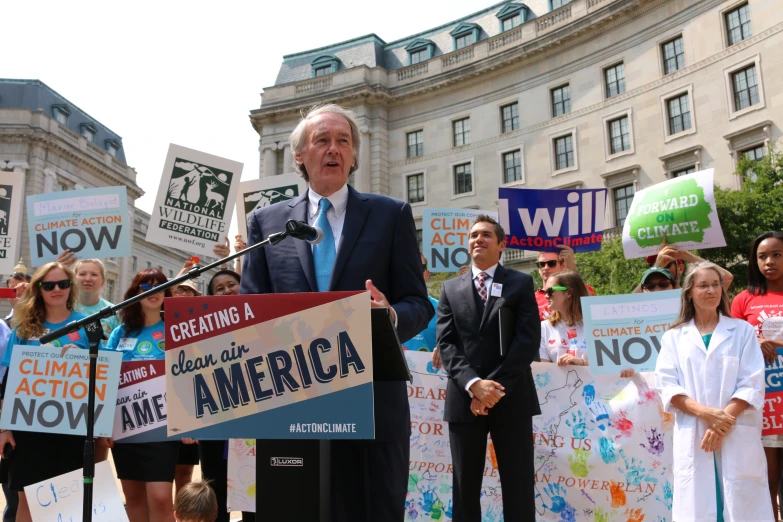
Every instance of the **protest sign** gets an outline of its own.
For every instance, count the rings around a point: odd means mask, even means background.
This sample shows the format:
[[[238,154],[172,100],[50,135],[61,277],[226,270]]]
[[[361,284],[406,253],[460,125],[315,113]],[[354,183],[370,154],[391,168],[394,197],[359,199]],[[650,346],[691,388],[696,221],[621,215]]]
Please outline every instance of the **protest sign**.
[[[227,487],[227,506],[229,511],[256,512],[256,439],[228,439]]]
[[[500,188],[498,204],[499,221],[506,232],[506,247],[511,248],[547,252],[559,252],[560,248],[556,245],[566,244],[576,252],[599,251],[602,243],[607,189],[584,189],[554,190],[511,188]]]
[[[253,211],[281,201],[287,201],[303,194],[307,188],[307,184],[300,175],[292,173],[267,177],[240,183],[237,197],[236,214],[239,233],[247,240],[247,221]]]
[[[714,199],[713,168],[668,180],[637,192],[634,197],[623,227],[623,246],[626,259],[644,257],[658,253],[665,237],[668,245],[672,245],[682,250],[713,248],[726,246]]]
[[[94,258],[122,257],[131,255],[131,227],[127,204],[127,187],[102,187],[27,196],[27,216],[32,266],[38,266],[56,260],[62,251],[69,249],[80,259]]]
[[[21,242],[20,231],[21,233],[22,200],[24,196],[24,174],[12,172],[3,172],[3,177],[0,183],[0,273],[8,274],[13,273],[13,268],[16,263]]]
[[[468,242],[471,225],[476,216],[484,214],[497,220],[497,212],[470,209],[436,208],[426,208],[422,210],[423,246],[423,253],[427,259],[430,272],[458,272],[461,265],[470,264],[471,260],[468,250]]]
[[[176,145],[170,144],[146,237],[147,241],[202,255],[212,256],[214,243],[223,243],[228,232],[232,213],[231,205],[235,202],[243,165],[234,161]]]
[[[145,360],[143,361],[127,361],[122,363],[120,374],[112,436],[113,440],[127,443],[167,441],[166,424],[167,416],[166,399],[165,360]]]
[[[84,487],[83,470],[79,469],[26,487],[24,489],[33,522],[81,522],[83,518],[83,505]],[[109,461],[103,461],[95,465],[95,474],[93,482],[93,506],[91,518],[93,522],[129,522]]]
[[[35,346],[15,345],[13,349],[8,375],[4,405],[0,418],[0,428],[12,430],[77,435],[86,435],[86,428],[89,370],[89,352],[83,349],[70,349],[61,356],[61,349],[52,345]],[[97,361],[94,432],[96,437],[111,437],[122,353],[101,350]]]
[[[581,299],[590,370],[593,375],[618,374],[624,369],[631,368],[638,372],[654,371],[660,347],[660,339],[679,314],[681,291],[677,290],[609,296],[581,297]]]
[[[227,439],[233,437],[271,439],[370,439],[374,437],[372,380],[373,375],[370,324],[370,301],[368,292],[326,292],[318,293],[181,298],[167,302],[165,313],[168,434],[207,439]]]

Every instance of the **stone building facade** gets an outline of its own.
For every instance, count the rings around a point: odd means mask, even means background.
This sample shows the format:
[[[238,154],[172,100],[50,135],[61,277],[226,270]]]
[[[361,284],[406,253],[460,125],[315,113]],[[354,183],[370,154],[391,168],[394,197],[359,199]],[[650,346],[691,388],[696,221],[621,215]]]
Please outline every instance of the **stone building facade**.
[[[783,11],[770,0],[533,0],[525,2],[505,2],[405,39],[387,43],[374,34],[284,57],[275,85],[263,89],[261,107],[251,111],[251,122],[260,137],[262,177],[290,171],[291,158],[286,141],[303,108],[330,101],[352,108],[359,117],[364,145],[353,184],[358,190],[385,194],[411,202],[419,228],[423,207],[496,208],[498,186],[538,188],[609,188],[605,220],[607,234],[617,233],[636,190],[691,171],[714,167],[716,184],[737,188],[743,182],[733,172],[742,153],[759,158],[772,143],[780,141],[783,116],[783,77],[774,73],[783,66]],[[507,256],[507,262],[531,261],[532,254],[516,251]]]

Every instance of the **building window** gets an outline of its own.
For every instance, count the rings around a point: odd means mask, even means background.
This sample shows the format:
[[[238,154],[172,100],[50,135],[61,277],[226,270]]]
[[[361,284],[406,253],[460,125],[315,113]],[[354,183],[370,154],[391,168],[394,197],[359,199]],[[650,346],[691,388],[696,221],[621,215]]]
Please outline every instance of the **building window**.
[[[407,176],[407,191],[408,203],[420,203],[425,201],[424,176],[423,172]]]
[[[558,9],[570,3],[572,1],[570,0],[551,0],[552,8],[552,10]]]
[[[54,184],[54,191],[59,192],[68,190],[68,187],[61,181],[57,180]]]
[[[725,14],[726,26],[729,45],[733,45],[742,41],[748,38],[752,35],[751,28],[750,13],[748,4],[743,5],[730,11]]]
[[[685,61],[683,40],[682,35],[662,45],[663,59],[664,74],[669,74],[685,67]]]
[[[138,260],[136,256],[132,256],[131,265],[131,271],[134,276],[137,272],[137,264]]]
[[[759,94],[756,76],[755,64],[731,74],[733,88],[735,111],[738,111],[759,103]]]
[[[628,116],[623,116],[623,117],[609,121],[608,124],[609,128],[610,146],[610,156],[630,149],[631,145],[630,142],[629,121]]]
[[[503,163],[503,183],[509,183],[522,180],[521,150],[514,150],[516,151],[507,152],[502,155]]]
[[[500,31],[501,33],[517,27],[526,21],[528,8],[524,4],[512,3],[507,3],[496,15],[500,22]]]
[[[625,87],[624,64],[620,63],[604,69],[605,79],[606,97],[609,98],[625,92]]]
[[[311,62],[312,74],[313,78],[324,76],[338,71],[339,63],[339,59],[335,56],[331,54],[327,54],[325,55],[320,55]]]
[[[316,68],[314,73],[315,77],[319,77],[331,74],[332,70],[331,66],[325,66],[327,67],[322,67]]]
[[[615,226],[619,227],[623,226],[632,202],[634,195],[634,189],[632,184],[613,189],[615,216]]]
[[[515,103],[508,105],[501,108],[502,122],[502,132],[505,133],[519,129],[518,103]]]
[[[573,136],[570,134],[565,136],[559,137],[554,140],[555,146],[555,166],[556,170],[560,170],[574,166]]]
[[[152,269],[152,265],[150,261],[148,261],[147,260],[146,265],[147,270],[148,270]]]
[[[116,157],[119,151],[119,144],[117,140],[111,139],[106,139],[105,144],[106,150],[114,157]]]
[[[411,132],[406,134],[407,146],[407,157],[410,158],[421,156],[423,155],[423,130]]]
[[[169,269],[169,279],[173,279],[174,277],[174,271],[171,269]]]
[[[761,144],[751,148],[741,151],[742,157],[753,161],[758,161],[766,156],[766,150],[765,145]]]
[[[518,14],[516,15],[501,21],[501,32],[507,31],[521,25],[521,15]]]
[[[423,250],[423,230],[421,229],[416,229],[416,232],[417,240],[420,252]]]
[[[454,166],[454,194],[456,195],[465,193],[469,193],[473,191],[472,176],[472,163],[467,163]]]
[[[458,50],[474,44],[478,41],[480,27],[476,24],[472,23],[462,22],[453,30],[450,33],[454,41],[454,50]]]
[[[416,38],[407,45],[405,49],[408,53],[408,65],[414,65],[428,60],[433,57],[434,44],[431,40]]]
[[[114,298],[115,298],[114,294],[115,290],[115,281],[109,278],[106,282],[106,297],[109,302],[114,302]]]
[[[97,132],[97,130],[95,126],[91,124],[81,124],[81,135],[87,139],[87,141],[94,143]]]
[[[672,177],[674,178],[691,174],[696,172],[696,168],[695,166],[692,166],[672,172]]]
[[[470,33],[465,35],[455,38],[455,51],[471,45],[474,43],[473,33]]]
[[[453,122],[454,147],[457,147],[465,145],[470,143],[470,118],[464,118]]]
[[[409,54],[410,61],[410,65],[412,65],[425,61],[429,59],[429,52],[427,48],[416,51],[411,51]]]
[[[66,106],[62,105],[57,105],[52,107],[53,115],[56,120],[61,124],[67,126],[69,115],[70,117],[70,110]]]
[[[686,93],[671,99],[667,100],[667,105],[669,125],[669,134],[672,135],[682,132],[691,128],[691,115],[689,105],[688,94]]]
[[[553,118],[570,112],[571,108],[570,95],[570,85],[568,84],[555,88],[551,90],[552,110]]]

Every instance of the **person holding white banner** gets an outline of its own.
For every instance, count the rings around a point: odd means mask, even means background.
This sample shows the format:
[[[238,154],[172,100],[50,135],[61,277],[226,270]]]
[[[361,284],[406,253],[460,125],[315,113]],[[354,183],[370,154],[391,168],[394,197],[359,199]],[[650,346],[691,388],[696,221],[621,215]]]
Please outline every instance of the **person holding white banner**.
[[[24,294],[15,307],[12,323],[14,329],[0,363],[9,368],[14,345],[39,346],[38,338],[48,332],[62,327],[71,322],[86,317],[81,313],[74,311],[77,300],[77,291],[73,284],[75,274],[66,266],[55,261],[42,266],[34,273]],[[18,492],[19,502],[16,518],[17,522],[31,522],[32,518],[24,491],[26,486],[79,469],[83,466],[84,436],[1,430],[0,435],[0,448],[4,453],[8,444],[12,448],[9,459],[9,489],[13,492]],[[52,342],[55,347],[70,348],[75,347],[89,349],[86,331],[82,330],[66,335]]]
[[[737,521],[772,521],[774,517],[768,492],[766,462],[761,440],[762,412],[764,401],[764,361],[754,330],[747,322],[731,318],[728,297],[720,270],[711,262],[690,265],[683,283],[680,314],[662,339],[656,366],[656,387],[660,391],[664,411],[676,414],[673,441],[673,520],[684,522],[700,520]]]

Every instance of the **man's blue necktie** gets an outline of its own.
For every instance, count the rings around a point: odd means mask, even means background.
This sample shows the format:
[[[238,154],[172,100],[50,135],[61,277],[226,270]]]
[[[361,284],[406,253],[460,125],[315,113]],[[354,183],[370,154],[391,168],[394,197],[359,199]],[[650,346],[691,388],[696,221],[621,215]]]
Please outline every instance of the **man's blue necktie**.
[[[325,196],[319,202],[319,215],[314,225],[323,231],[323,240],[313,247],[313,254],[318,291],[321,292],[328,291],[336,255],[335,243],[332,229],[327,217],[327,213],[332,204]]]

